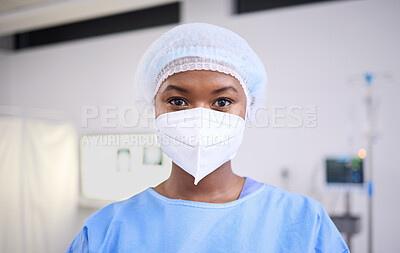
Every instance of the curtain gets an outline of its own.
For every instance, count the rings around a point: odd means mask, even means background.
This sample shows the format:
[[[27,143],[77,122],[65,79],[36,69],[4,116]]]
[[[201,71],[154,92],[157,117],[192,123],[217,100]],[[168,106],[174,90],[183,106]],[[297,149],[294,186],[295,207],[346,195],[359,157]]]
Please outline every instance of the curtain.
[[[78,198],[78,145],[74,127],[69,123],[11,116],[13,117],[0,117],[0,252],[9,253],[28,252],[64,252],[69,244],[72,237],[76,217]]]

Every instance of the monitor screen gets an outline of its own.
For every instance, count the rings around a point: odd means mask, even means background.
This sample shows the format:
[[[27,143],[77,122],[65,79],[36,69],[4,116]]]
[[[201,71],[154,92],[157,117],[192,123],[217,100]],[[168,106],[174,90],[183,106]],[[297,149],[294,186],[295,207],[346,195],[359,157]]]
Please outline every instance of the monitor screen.
[[[364,182],[363,159],[356,157],[351,157],[347,158],[334,158],[326,159],[326,179],[328,184],[333,184],[337,183],[342,184],[363,184]]]

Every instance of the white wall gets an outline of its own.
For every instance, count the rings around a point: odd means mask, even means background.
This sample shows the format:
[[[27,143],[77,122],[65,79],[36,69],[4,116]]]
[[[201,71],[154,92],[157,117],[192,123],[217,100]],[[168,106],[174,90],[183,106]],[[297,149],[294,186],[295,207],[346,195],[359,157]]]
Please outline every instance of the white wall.
[[[342,195],[327,191],[322,185],[323,158],[328,155],[349,152],[356,152],[366,144],[363,132],[365,125],[365,112],[364,107],[365,89],[361,82],[350,81],[366,72],[389,73],[392,81],[376,83],[375,91],[380,100],[379,122],[381,133],[374,147],[375,186],[376,192],[375,198],[374,235],[376,252],[394,252],[397,248],[397,229],[400,225],[400,203],[399,198],[400,186],[397,182],[400,177],[400,156],[396,153],[400,140],[400,101],[396,98],[400,93],[398,78],[400,74],[400,2],[395,0],[340,1],[238,15],[232,15],[230,1],[188,0],[183,3],[183,22],[208,22],[228,27],[245,38],[265,63],[270,80],[267,96],[267,106],[298,106],[315,105],[317,109],[317,128],[279,128],[273,127],[248,129],[241,149],[234,161],[234,170],[239,174],[315,197],[322,202],[330,213],[343,212]],[[165,26],[147,29],[53,45],[14,53],[0,52],[0,104],[59,109],[74,121],[80,134],[97,133],[139,132],[144,130],[117,128],[101,128],[99,121],[90,122],[89,128],[81,128],[81,107],[87,105],[113,105],[122,106],[133,102],[132,80],[138,59],[150,43],[173,26]],[[363,232],[353,238],[353,253],[366,252],[367,239],[366,230],[366,195],[356,192],[353,196],[353,213],[363,216]],[[280,177],[282,168],[289,169],[289,184],[285,184]]]

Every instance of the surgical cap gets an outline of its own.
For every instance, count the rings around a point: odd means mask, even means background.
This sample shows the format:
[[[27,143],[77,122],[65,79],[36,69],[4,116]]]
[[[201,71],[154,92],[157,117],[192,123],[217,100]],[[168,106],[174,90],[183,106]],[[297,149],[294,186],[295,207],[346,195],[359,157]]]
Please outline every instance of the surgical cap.
[[[203,23],[190,23],[177,26],[165,33],[151,44],[142,57],[139,63],[135,78],[135,82],[140,99],[138,99],[154,106],[154,99],[162,83],[170,76],[176,73],[192,70],[211,70],[231,75],[239,81],[247,98],[246,121],[250,122],[254,120],[257,109],[264,106],[267,81],[267,76],[264,65],[245,40],[235,33],[225,28],[214,25]]]

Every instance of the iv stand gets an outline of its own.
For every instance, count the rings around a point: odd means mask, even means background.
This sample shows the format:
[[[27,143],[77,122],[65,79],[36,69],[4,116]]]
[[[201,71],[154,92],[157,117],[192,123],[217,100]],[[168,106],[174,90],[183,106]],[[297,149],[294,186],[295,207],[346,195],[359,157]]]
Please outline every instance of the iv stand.
[[[368,253],[373,253],[373,173],[372,156],[373,146],[375,139],[374,108],[372,92],[372,83],[373,75],[370,73],[366,73],[365,78],[367,85],[366,110],[367,108],[367,127],[368,125],[367,134],[367,153],[366,157],[368,177],[368,237]]]

